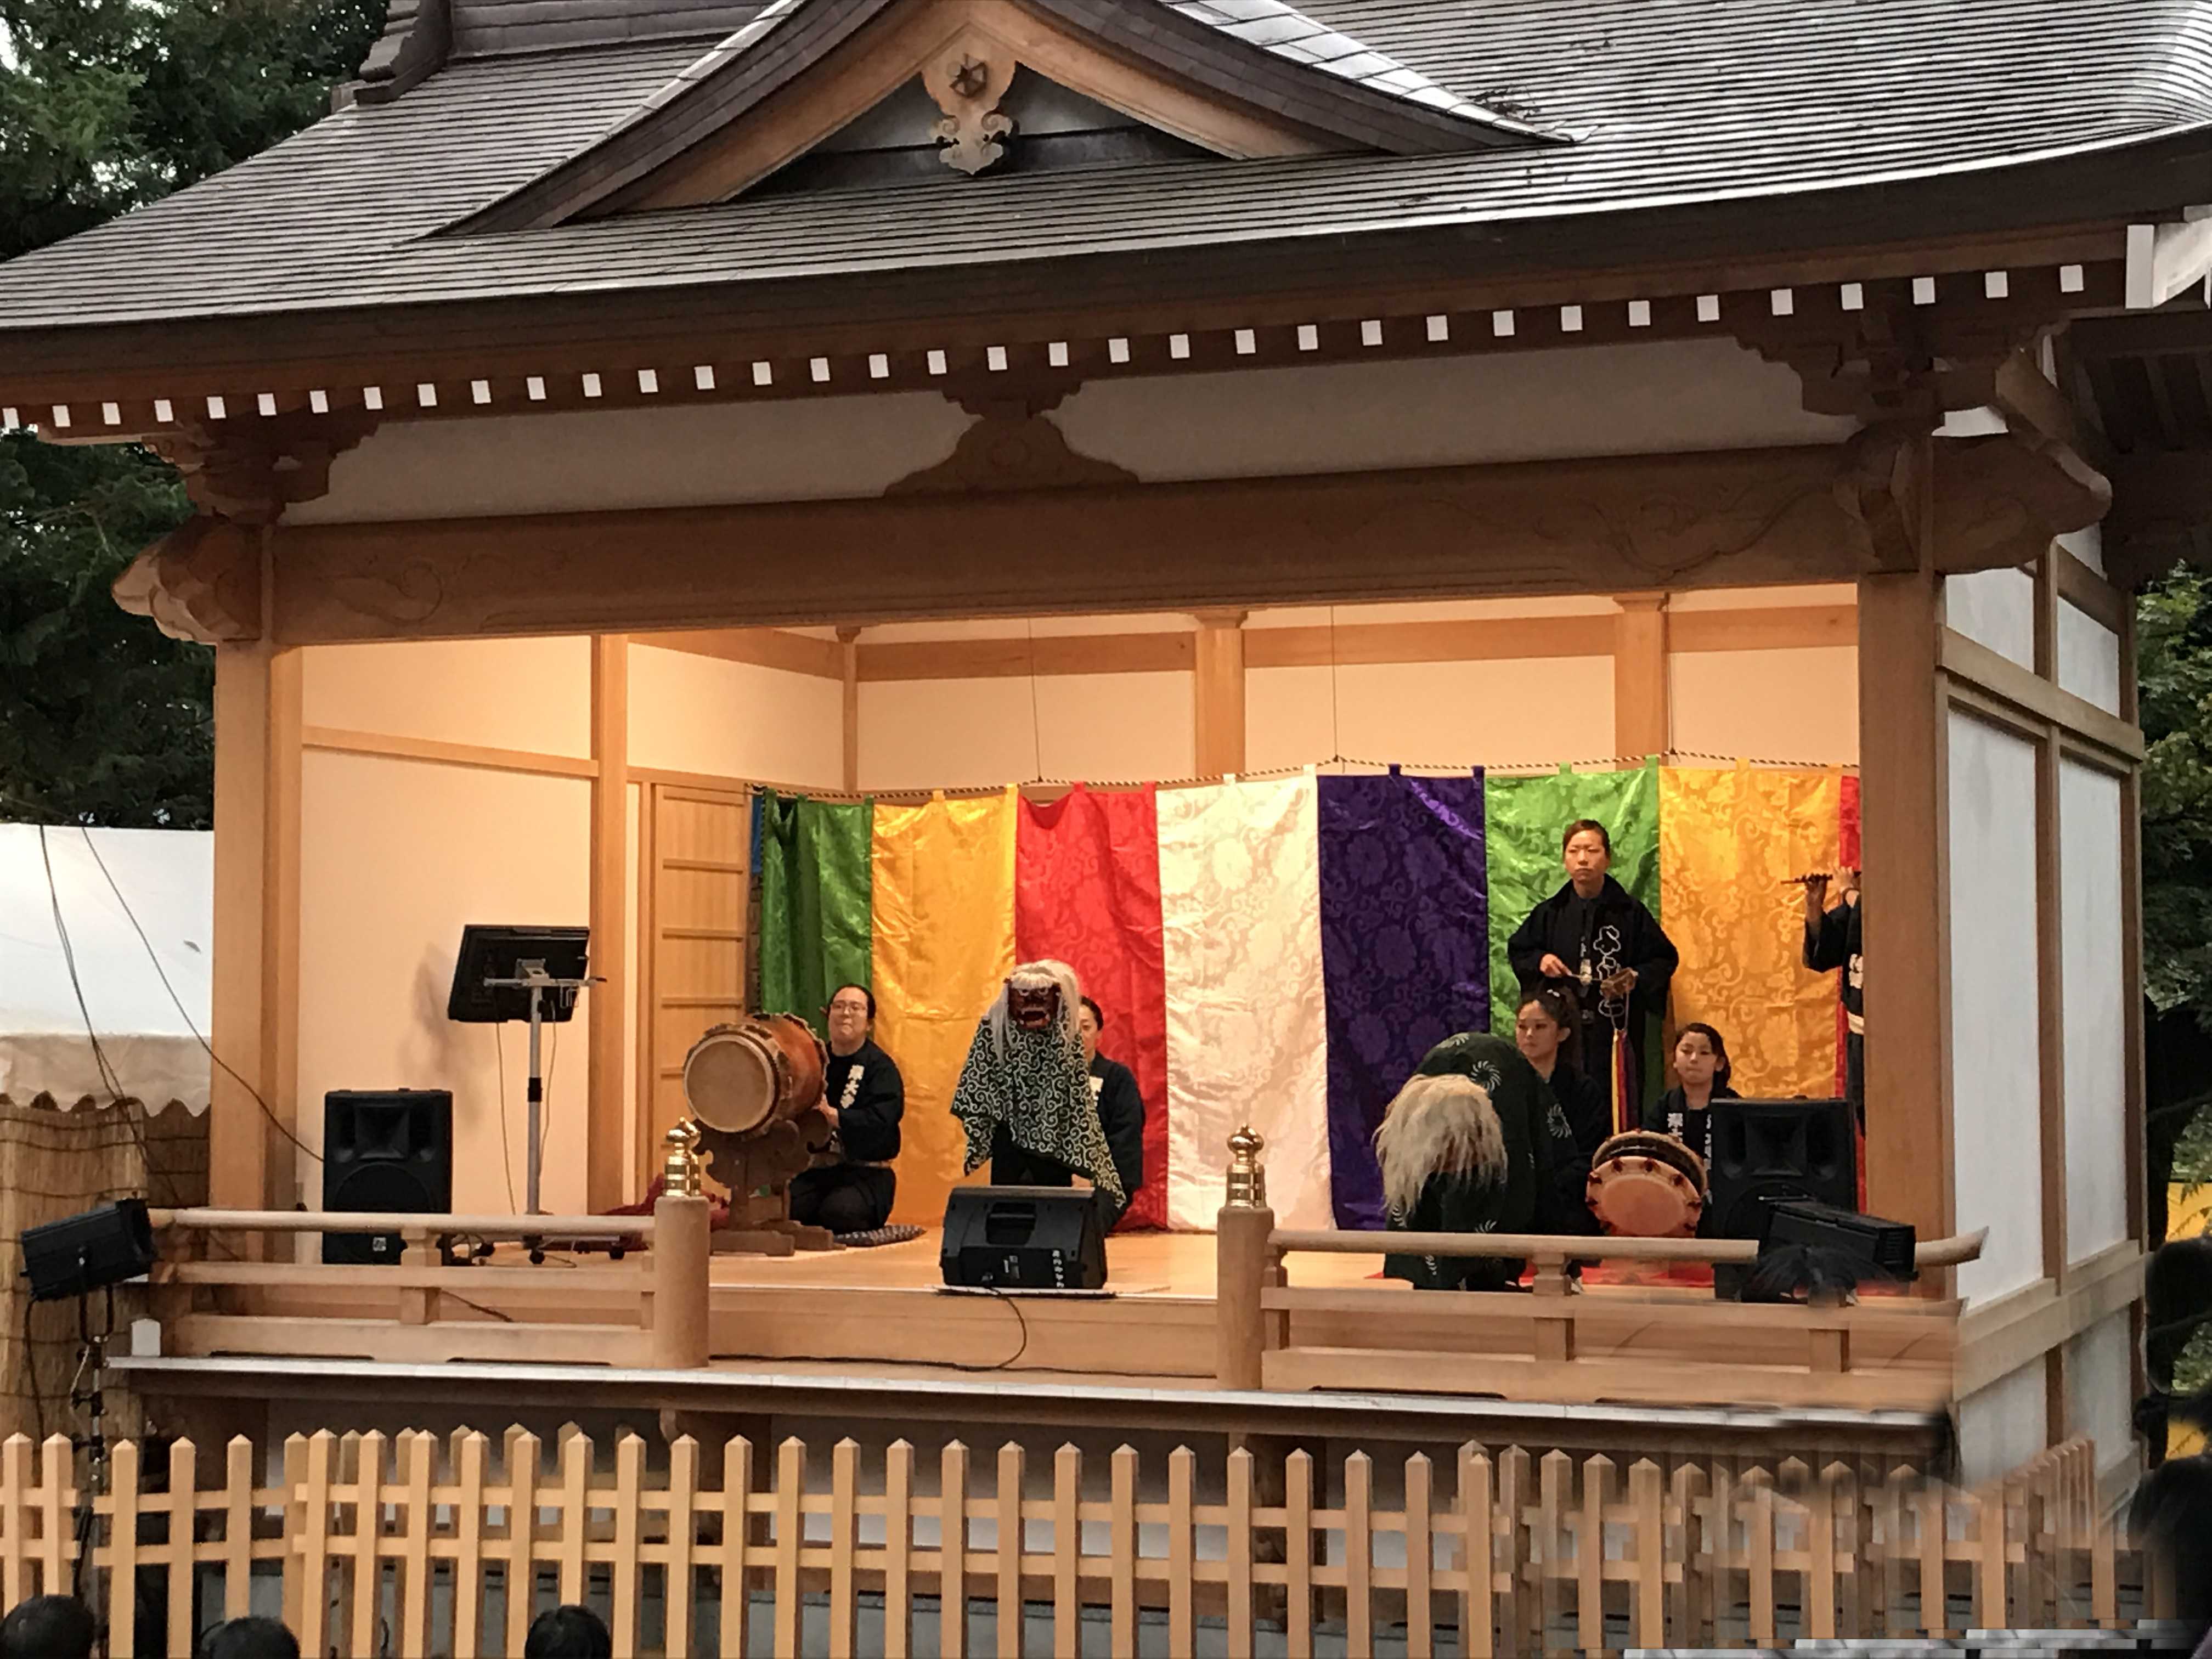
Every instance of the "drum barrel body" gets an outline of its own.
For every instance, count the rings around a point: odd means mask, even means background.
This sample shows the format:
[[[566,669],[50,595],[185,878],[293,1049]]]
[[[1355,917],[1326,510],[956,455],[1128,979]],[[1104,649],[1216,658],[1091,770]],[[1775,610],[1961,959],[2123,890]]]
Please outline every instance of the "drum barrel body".
[[[795,1120],[821,1103],[825,1072],[821,1046],[805,1023],[788,1015],[757,1016],[712,1028],[693,1045],[684,1063],[683,1078],[686,1102],[693,1115],[708,1129],[741,1135],[754,1134],[776,1123]]]

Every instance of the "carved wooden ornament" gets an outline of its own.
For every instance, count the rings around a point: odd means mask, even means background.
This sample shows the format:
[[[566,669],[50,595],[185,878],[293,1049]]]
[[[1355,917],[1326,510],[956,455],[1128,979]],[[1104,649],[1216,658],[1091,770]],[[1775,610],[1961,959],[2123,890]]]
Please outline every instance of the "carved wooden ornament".
[[[1014,122],[996,109],[1012,82],[1017,66],[1013,55],[1006,47],[972,33],[930,59],[921,73],[925,87],[945,115],[933,131],[944,147],[939,157],[947,166],[973,177],[1003,158],[1006,148],[999,141],[1014,132]]]
[[[112,586],[114,599],[125,611],[149,617],[168,636],[208,645],[256,640],[262,633],[261,577],[262,535],[258,529],[204,513],[143,551]]]

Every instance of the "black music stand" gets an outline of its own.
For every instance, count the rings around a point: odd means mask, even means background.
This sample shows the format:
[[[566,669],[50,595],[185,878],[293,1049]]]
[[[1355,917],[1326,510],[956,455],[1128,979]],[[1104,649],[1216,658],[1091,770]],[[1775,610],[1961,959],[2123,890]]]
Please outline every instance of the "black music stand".
[[[547,1022],[567,1022],[574,1018],[578,991],[592,981],[588,971],[589,928],[581,927],[529,927],[473,924],[465,926],[448,1001],[447,1018],[459,1023],[529,1023],[526,1214],[541,1214],[541,1118],[544,1097],[540,1054],[542,1026]]]

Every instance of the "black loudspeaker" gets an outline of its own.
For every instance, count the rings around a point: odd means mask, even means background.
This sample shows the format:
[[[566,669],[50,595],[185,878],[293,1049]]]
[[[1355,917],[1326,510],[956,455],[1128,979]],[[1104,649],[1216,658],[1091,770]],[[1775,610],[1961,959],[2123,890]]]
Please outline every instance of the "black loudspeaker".
[[[44,1301],[82,1295],[144,1274],[157,1257],[147,1205],[142,1199],[124,1199],[88,1212],[25,1230],[20,1241],[33,1301]]]
[[[941,1260],[944,1283],[950,1286],[1010,1290],[1099,1290],[1106,1281],[1104,1216],[1094,1191],[1084,1188],[960,1187],[951,1192],[944,1220]]]
[[[439,1213],[450,1211],[452,1201],[452,1095],[448,1091],[332,1091],[325,1096],[323,1207],[326,1212]],[[325,1233],[322,1259],[329,1264],[397,1264],[404,1247],[398,1233]]]
[[[1777,1249],[1801,1248],[1824,1251],[1852,1261],[1866,1279],[1905,1284],[1917,1277],[1916,1255],[1917,1237],[1915,1227],[1818,1202],[1784,1199],[1766,1204],[1766,1230],[1760,1241],[1762,1253]]]
[[[1765,1235],[1767,1206],[1777,1200],[1814,1200],[1850,1213],[1857,1210],[1856,1116],[1847,1100],[1774,1100],[1716,1099],[1711,1103],[1712,1156],[1704,1232],[1707,1237],[1759,1240]]]

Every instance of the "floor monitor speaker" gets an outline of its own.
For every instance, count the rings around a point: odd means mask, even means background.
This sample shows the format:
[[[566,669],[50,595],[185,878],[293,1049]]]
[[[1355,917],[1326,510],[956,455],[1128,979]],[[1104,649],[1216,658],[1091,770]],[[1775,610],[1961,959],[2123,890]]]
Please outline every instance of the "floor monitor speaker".
[[[951,1192],[945,1217],[941,1259],[944,1282],[950,1286],[1008,1290],[1099,1290],[1106,1284],[1105,1216],[1093,1189],[1079,1188],[963,1186]]]

